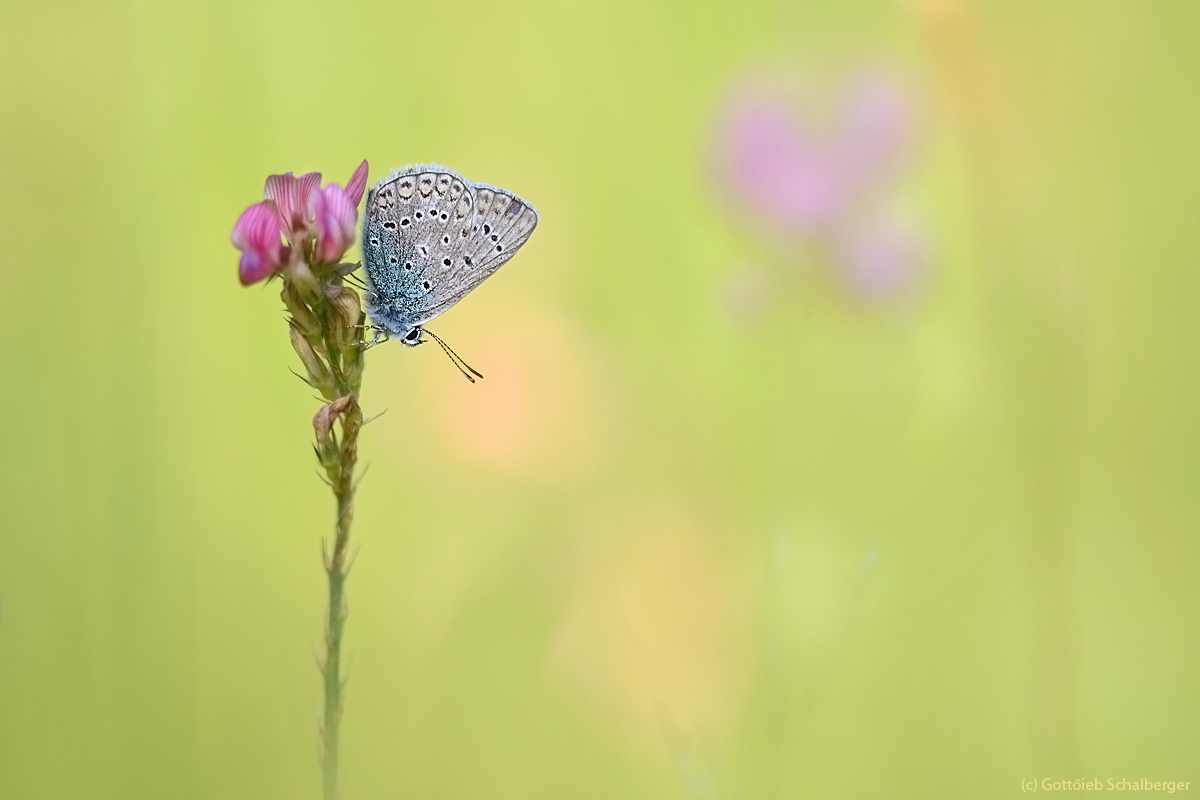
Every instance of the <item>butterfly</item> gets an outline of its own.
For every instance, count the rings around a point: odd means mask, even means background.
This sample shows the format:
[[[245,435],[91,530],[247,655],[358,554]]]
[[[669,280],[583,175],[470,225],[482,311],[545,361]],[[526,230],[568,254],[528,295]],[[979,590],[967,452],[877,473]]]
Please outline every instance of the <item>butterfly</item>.
[[[375,337],[371,345],[393,337],[410,346],[420,345],[428,332],[458,364],[461,360],[435,335],[423,326],[458,302],[511,259],[532,234],[540,219],[536,207],[504,188],[472,181],[453,170],[437,164],[414,164],[395,170],[375,184],[367,195],[362,236],[362,250],[366,289],[363,298]]]

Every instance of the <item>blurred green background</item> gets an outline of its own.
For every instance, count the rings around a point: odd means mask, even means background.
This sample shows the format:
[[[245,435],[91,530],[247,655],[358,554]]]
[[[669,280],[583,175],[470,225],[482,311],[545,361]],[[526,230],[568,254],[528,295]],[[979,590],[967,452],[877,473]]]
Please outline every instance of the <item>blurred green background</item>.
[[[4,420],[0,538],[0,798],[301,798],[318,796],[316,650],[325,600],[318,541],[332,528],[332,499],[313,471],[310,392],[297,381],[276,286],[240,288],[229,230],[272,172],[317,170],[341,183],[365,156],[374,180],[406,162],[434,160],[514,190],[540,206],[541,227],[513,262],[433,327],[488,378],[471,387],[435,348],[377,347],[367,359],[365,410],[389,412],[366,428],[347,644],[351,670],[342,746],[346,798],[576,798],[1011,797],[1028,778],[1200,780],[1200,598],[1197,260],[1200,253],[1199,7],[1192,3],[887,0],[708,3],[62,3],[4,3],[0,25],[0,218],[7,250],[0,332],[0,419]],[[730,210],[711,155],[723,102],[748,72],[829,87],[864,64],[904,84],[918,125],[911,159],[888,196],[919,222],[928,250],[922,273],[894,295],[866,300],[845,289],[819,251],[779,248]],[[751,314],[731,315],[724,292],[749,264],[777,276]]]

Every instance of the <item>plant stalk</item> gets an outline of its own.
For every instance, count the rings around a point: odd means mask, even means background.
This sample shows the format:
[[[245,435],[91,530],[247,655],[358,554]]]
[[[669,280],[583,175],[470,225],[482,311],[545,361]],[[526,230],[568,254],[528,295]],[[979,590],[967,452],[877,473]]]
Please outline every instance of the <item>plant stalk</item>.
[[[328,599],[324,669],[324,720],[322,729],[324,800],[336,800],[338,791],[339,728],[343,706],[344,684],[341,667],[341,646],[348,609],[345,594],[345,584],[348,573],[347,557],[354,511],[354,487],[353,476],[357,453],[357,436],[363,418],[356,401],[352,401],[342,415],[343,431],[340,445],[336,480],[332,482],[337,508],[334,543],[325,565],[328,581]]]
[[[340,723],[343,711],[345,680],[342,669],[341,650],[348,610],[345,585],[350,566],[349,549],[353,519],[358,435],[364,422],[358,399],[363,367],[363,354],[355,327],[365,320],[357,294],[342,285],[335,271],[326,275],[316,291],[286,283],[281,297],[291,314],[290,329],[293,345],[307,369],[309,385],[321,392],[327,402],[313,419],[316,455],[334,495],[337,510],[332,547],[324,545],[324,563],[328,584],[328,603],[326,613],[325,651],[321,664],[324,698],[321,744],[324,800],[337,800],[339,792],[338,768]]]

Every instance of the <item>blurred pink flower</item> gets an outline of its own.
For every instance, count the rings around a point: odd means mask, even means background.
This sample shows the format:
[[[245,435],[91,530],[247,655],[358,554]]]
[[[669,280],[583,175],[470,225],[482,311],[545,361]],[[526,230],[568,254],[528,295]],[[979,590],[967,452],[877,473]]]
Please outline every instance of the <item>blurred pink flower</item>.
[[[264,201],[247,209],[235,225],[232,238],[235,246],[243,251],[239,264],[239,276],[243,284],[255,283],[285,268],[293,255],[311,241],[308,252],[315,263],[336,263],[353,242],[358,203],[361,201],[367,180],[368,163],[365,159],[354,172],[344,189],[336,183],[320,187],[321,173],[309,173],[297,178],[291,173],[268,176],[264,189]]]
[[[838,262],[845,280],[858,296],[871,300],[881,299],[892,295],[906,284],[925,263],[927,248],[923,237],[916,228],[892,218],[880,217],[851,229],[837,247]]]
[[[879,74],[863,73],[843,84],[826,125],[817,125],[822,109],[800,103],[793,94],[763,82],[741,91],[725,109],[718,124],[717,170],[736,203],[758,220],[829,255],[843,273],[850,288],[867,299],[876,299],[898,290],[924,260],[925,248],[918,230],[882,220],[876,211],[882,189],[905,162],[913,130],[912,103],[894,82]]]
[[[777,98],[758,96],[743,100],[727,120],[722,158],[728,178],[747,203],[770,221],[785,228],[801,232],[814,232],[831,224],[846,203],[849,187],[834,143],[820,141],[799,126],[790,108]]]
[[[759,88],[734,101],[722,124],[719,160],[723,174],[750,209],[772,223],[790,231],[807,234],[826,233],[872,182],[885,176],[895,166],[909,132],[909,109],[905,98],[892,84],[876,76],[863,76],[843,89],[836,121],[824,132],[814,129],[811,110],[798,108],[790,98],[768,88]]]

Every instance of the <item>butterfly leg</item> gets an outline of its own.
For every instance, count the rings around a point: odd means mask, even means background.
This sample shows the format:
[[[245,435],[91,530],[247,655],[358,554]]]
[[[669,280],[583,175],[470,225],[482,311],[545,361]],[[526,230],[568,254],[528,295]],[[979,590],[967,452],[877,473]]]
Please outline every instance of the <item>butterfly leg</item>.
[[[349,326],[355,328],[359,328],[373,330],[376,334],[371,342],[361,341],[357,343],[365,349],[369,349],[377,344],[386,341],[390,338],[387,329],[371,325],[363,325],[359,326]]]

